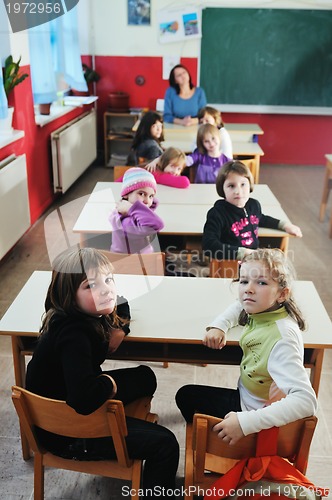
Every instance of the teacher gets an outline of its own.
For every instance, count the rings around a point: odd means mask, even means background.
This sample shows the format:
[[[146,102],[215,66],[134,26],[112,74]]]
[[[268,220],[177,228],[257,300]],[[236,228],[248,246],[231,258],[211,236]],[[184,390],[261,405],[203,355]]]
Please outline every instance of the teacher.
[[[164,122],[179,124],[184,126],[188,126],[198,124],[198,120],[197,116],[200,109],[206,106],[207,102],[205,93],[203,89],[199,87],[195,87],[192,82],[189,72],[183,65],[178,64],[170,71],[169,82],[170,86],[166,91],[164,101]]]

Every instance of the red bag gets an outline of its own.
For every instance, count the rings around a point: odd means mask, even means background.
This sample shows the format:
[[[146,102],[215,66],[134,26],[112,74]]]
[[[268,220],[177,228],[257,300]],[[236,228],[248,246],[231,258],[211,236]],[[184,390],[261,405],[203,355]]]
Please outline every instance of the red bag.
[[[279,428],[275,427],[259,432],[256,447],[256,456],[241,460],[214,483],[209,490],[205,492],[204,500],[220,500],[229,496],[233,500],[237,498],[249,497],[255,500],[265,497],[282,499],[285,498],[315,499],[328,496],[329,492],[328,488],[321,488],[317,487],[293,465],[285,459],[277,455],[277,441]]]

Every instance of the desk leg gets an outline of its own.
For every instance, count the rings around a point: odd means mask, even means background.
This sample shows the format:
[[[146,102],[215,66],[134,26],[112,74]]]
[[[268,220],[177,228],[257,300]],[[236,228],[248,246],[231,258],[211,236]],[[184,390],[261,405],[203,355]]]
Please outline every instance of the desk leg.
[[[323,360],[324,353],[324,349],[319,349],[317,348],[313,350],[313,352],[311,362],[312,364],[310,376],[310,380],[313,388],[315,390],[317,397],[318,395],[321,375]]]
[[[84,233],[80,233],[80,247],[83,248],[88,246],[87,241],[88,239],[86,234]]]
[[[255,155],[255,160],[256,166],[254,179],[254,183],[257,184],[259,183],[260,167],[260,155]]]
[[[332,165],[328,162],[326,166],[326,169],[324,182],[323,193],[320,207],[319,220],[321,223],[324,219],[327,205],[329,194],[329,192],[332,188]]]
[[[25,387],[25,375],[26,371],[25,360],[25,356],[21,352],[21,348],[20,339],[16,336],[12,334],[12,349],[14,370],[15,384],[20,387]],[[26,460],[30,459],[30,448],[26,437],[20,424],[20,428],[22,451],[23,459]]]
[[[289,236],[283,236],[281,239],[280,248],[285,254],[286,256],[288,252],[289,240]]]

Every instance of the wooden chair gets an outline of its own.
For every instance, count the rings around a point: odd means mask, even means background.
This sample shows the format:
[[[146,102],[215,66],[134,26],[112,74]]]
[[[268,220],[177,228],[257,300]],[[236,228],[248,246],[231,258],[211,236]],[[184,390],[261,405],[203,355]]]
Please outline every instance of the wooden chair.
[[[248,159],[238,159],[247,166],[251,172],[253,176],[255,185],[256,184],[259,183],[259,169],[258,167],[256,158],[252,158]]]
[[[209,277],[216,278],[230,278],[234,279],[238,277],[239,268],[239,264],[238,260],[234,260],[226,259],[222,260],[214,259],[210,259],[210,266]]]
[[[252,434],[243,438],[235,445],[230,446],[218,437],[212,428],[222,419],[202,414],[195,414],[193,424],[187,424],[186,435],[185,478],[185,491],[189,492],[186,498],[193,498],[193,489],[200,488],[204,490],[210,487],[216,479],[226,472],[238,461],[242,459],[255,456],[257,434]],[[317,418],[313,416],[290,423],[279,428],[278,443],[278,455],[288,459],[301,472],[305,475],[310,445],[317,422]],[[196,487],[189,490],[189,486]]]
[[[132,166],[114,166],[113,169],[113,180],[115,181],[118,179],[122,178],[124,174],[128,169],[132,168]]]
[[[165,252],[156,252],[148,254],[128,254],[116,253],[105,250],[100,250],[109,260],[113,265],[115,274],[124,274],[147,275],[152,275],[161,276],[165,275]]]
[[[125,439],[127,432],[124,407],[121,401],[113,400],[108,400],[100,408],[90,415],[80,415],[63,401],[55,400],[39,396],[17,386],[12,386],[12,399],[20,421],[21,426],[28,440],[29,445],[34,454],[34,500],[44,500],[44,467],[50,467],[121,479],[131,480],[133,491],[139,491],[142,465],[142,460],[133,460],[129,458]],[[59,457],[44,449],[35,433],[35,426],[54,433],[75,438],[85,437],[87,438],[112,437],[117,457],[113,460],[93,461],[81,461]],[[150,413],[150,398],[144,398],[136,403],[131,404],[130,415],[151,422],[157,422],[157,415]],[[138,500],[138,494],[133,494],[132,499]]]
[[[134,165],[129,166],[114,166],[113,169],[113,181],[115,181],[123,177],[124,173],[129,169],[134,167],[136,165]],[[139,160],[139,165],[137,165],[143,168],[146,165],[144,164],[150,163],[148,162],[152,160],[147,160],[147,159],[143,157],[139,157],[138,162]]]

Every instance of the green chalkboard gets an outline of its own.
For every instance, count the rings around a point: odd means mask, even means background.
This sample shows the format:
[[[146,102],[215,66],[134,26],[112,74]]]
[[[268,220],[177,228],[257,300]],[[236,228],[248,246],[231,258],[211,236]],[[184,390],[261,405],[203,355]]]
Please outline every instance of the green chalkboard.
[[[257,105],[332,107],[332,10],[248,9],[218,8],[205,8],[202,13],[202,27],[200,84],[206,92],[208,103]]]

